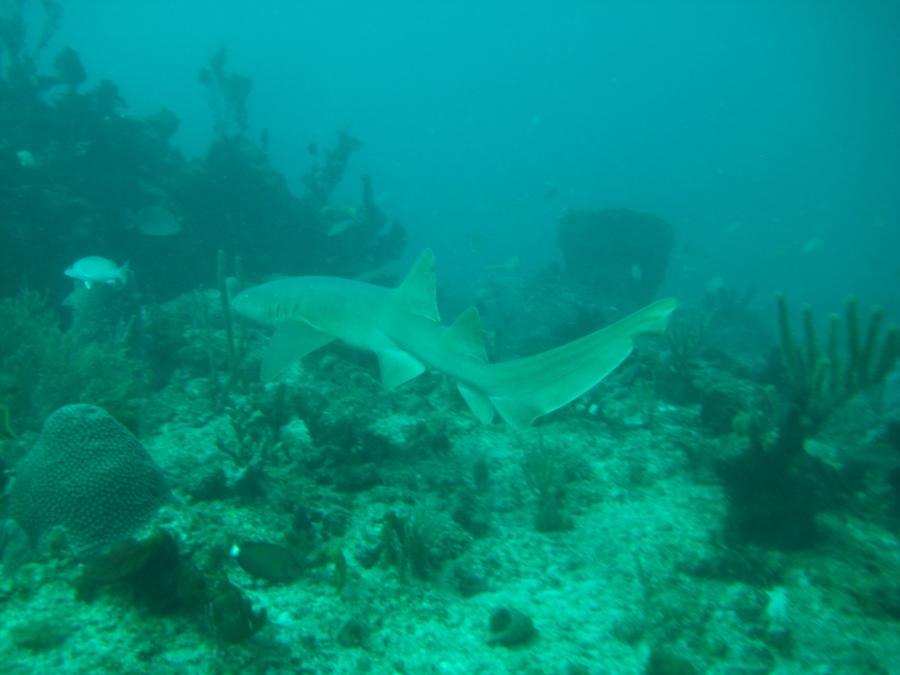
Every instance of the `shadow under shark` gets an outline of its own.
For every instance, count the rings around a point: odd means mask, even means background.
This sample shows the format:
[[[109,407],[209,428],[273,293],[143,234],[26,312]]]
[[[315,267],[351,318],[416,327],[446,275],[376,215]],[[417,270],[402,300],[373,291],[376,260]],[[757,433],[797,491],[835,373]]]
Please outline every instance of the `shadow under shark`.
[[[441,325],[436,300],[436,281],[433,252],[424,250],[401,285],[393,289],[344,278],[318,276],[288,277],[249,288],[234,298],[233,307],[242,316],[276,327],[262,362],[261,378],[269,382],[298,359],[338,339],[355,348],[373,351],[378,357],[382,382],[391,389],[421,374],[429,367],[454,379],[464,400],[478,419],[486,424],[493,419],[495,409],[515,429],[527,428],[536,418],[562,407],[599,383],[631,354],[636,336],[662,333],[678,302],[671,298],[659,300],[606,327],[558,347],[528,357],[491,364],[487,360],[480,317],[475,307],[468,308],[450,326]]]

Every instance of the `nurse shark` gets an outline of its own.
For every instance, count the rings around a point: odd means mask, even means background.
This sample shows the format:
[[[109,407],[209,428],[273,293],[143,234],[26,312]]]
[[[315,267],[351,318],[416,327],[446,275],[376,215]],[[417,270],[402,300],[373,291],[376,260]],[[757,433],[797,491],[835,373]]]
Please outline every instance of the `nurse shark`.
[[[631,354],[636,336],[662,333],[678,302],[671,298],[658,300],[606,327],[555,348],[527,357],[495,363],[488,363],[479,314],[472,306],[448,326],[441,324],[437,304],[433,253],[428,249],[421,254],[403,282],[394,289],[344,278],[321,276],[286,277],[246,289],[234,298],[233,305],[238,314],[276,328],[262,362],[261,379],[270,381],[298,359],[338,339],[355,348],[374,352],[378,359],[383,385],[392,389],[431,368],[454,379],[463,398],[479,421],[489,423],[496,412],[512,427],[523,430],[540,417],[563,406],[598,384]]]

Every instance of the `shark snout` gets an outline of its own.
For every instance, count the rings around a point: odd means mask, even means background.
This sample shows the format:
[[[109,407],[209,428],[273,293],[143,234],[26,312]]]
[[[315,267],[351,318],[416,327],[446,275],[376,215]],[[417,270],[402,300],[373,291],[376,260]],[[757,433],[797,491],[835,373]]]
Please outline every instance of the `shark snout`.
[[[247,318],[253,319],[258,317],[253,316],[251,309],[253,304],[252,301],[252,288],[238,293],[231,301],[232,308],[239,314]]]

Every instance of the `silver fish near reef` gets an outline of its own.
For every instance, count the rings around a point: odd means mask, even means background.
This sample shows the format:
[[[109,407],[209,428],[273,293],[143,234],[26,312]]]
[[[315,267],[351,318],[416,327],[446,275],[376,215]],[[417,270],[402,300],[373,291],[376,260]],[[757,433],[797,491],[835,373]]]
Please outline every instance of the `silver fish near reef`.
[[[128,278],[129,270],[127,260],[122,266],[117,266],[115,262],[99,256],[90,256],[79,259],[66,269],[64,274],[69,277],[83,282],[86,288],[90,289],[92,285],[101,283],[110,284],[125,284]]]
[[[160,237],[167,237],[180,233],[183,228],[178,218],[171,210],[161,206],[151,206],[140,210],[132,219],[131,226],[147,236]]]
[[[334,237],[354,228],[362,225],[363,221],[358,217],[348,218],[337,221],[330,226],[327,235],[330,237]]]

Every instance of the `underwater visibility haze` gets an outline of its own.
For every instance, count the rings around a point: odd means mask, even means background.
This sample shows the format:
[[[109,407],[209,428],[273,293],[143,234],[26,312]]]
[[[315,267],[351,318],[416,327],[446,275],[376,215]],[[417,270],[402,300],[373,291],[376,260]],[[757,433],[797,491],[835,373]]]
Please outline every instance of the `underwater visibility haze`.
[[[900,77],[900,5],[889,2],[281,2],[0,0],[0,673],[900,673]]]

